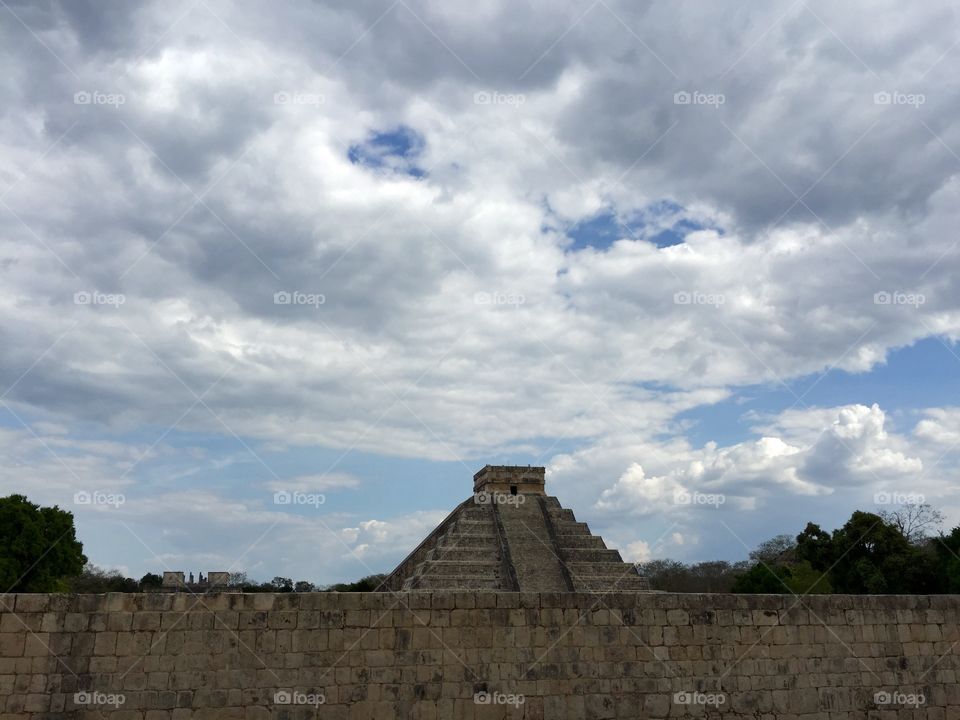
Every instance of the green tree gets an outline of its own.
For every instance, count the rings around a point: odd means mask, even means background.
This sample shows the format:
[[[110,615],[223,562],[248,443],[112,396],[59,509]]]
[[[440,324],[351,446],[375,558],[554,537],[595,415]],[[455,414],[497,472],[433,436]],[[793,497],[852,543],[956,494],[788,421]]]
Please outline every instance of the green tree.
[[[386,578],[385,574],[377,574],[365,577],[358,581],[353,583],[341,583],[330,586],[326,591],[341,592],[374,592],[382,589],[381,585]]]
[[[294,584],[291,579],[278,576],[273,578],[270,584],[275,592],[293,592]]]
[[[730,592],[737,577],[747,570],[748,565],[744,562],[731,563],[724,561],[708,561],[687,565],[682,562],[668,559],[660,559],[638,564],[637,568],[639,573],[648,579],[651,589],[670,592],[686,592],[717,593]]]
[[[72,592],[94,594],[113,592],[138,592],[140,588],[136,580],[123,576],[118,570],[106,570],[88,562],[80,574],[67,580],[68,589]]]
[[[790,572],[786,566],[772,566],[758,562],[750,570],[736,578],[731,592],[743,593],[782,594],[789,591],[789,587],[786,582]]]
[[[785,580],[791,592],[799,595],[812,594],[829,594],[833,592],[833,588],[828,577],[824,572],[814,569],[806,560],[789,566],[790,576]]]
[[[732,588],[732,592],[780,594],[784,593],[803,594],[831,593],[831,587],[825,571],[826,567],[815,569],[808,557],[813,557],[821,564],[826,564],[832,556],[832,537],[811,522],[804,531],[795,538],[787,534],[781,534],[762,543],[748,555],[755,564],[747,572],[739,576]]]
[[[87,559],[83,553],[82,543],[76,539],[73,514],[58,507],[41,507],[31,502],[23,495],[15,494],[0,499],[0,592],[54,592],[67,590],[66,578],[78,575],[82,572]]]
[[[162,587],[162,576],[157,574],[148,572],[139,580],[139,589],[144,590],[147,588],[158,588]]]
[[[687,566],[682,562],[670,559],[656,559],[637,564],[637,569],[640,574],[647,578],[651,588],[659,591],[674,592],[681,591],[680,588],[685,587],[689,584],[689,572]]]
[[[750,560],[757,562],[761,562],[771,565],[777,563],[788,562],[793,559],[797,543],[796,539],[792,536],[788,534],[781,534],[762,543],[754,550],[749,553]]]
[[[731,591],[737,593],[794,594],[798,595],[809,594],[822,594],[832,592],[832,588],[826,576],[821,572],[812,568],[808,561],[792,564],[778,564],[770,565],[763,563],[758,563],[745,573],[737,578]]]
[[[937,583],[932,555],[912,545],[899,528],[872,513],[855,511],[845,525],[834,532],[832,538],[832,554],[835,558],[830,573],[831,583],[837,592],[854,594],[927,593],[936,590]]]
[[[808,523],[806,527],[796,538],[796,547],[794,551],[795,557],[801,561],[807,561],[815,570],[827,571],[834,562],[834,549],[833,540],[830,534],[823,530],[816,523]]]
[[[932,545],[936,560],[936,574],[940,582],[939,591],[952,594],[960,593],[960,526],[954,528],[949,535],[941,535]]]

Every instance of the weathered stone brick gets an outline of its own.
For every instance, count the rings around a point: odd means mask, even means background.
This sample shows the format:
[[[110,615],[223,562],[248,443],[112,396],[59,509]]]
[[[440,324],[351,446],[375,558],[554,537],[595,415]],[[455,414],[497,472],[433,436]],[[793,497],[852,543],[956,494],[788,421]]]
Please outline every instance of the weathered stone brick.
[[[0,634],[0,657],[5,658],[10,658],[19,657],[23,655],[27,634],[24,632],[5,632]]]
[[[730,711],[787,717],[801,706],[809,716],[831,711],[840,720],[861,716],[879,677],[893,688],[915,677],[931,698],[927,710],[959,703],[955,689],[960,662],[950,649],[960,636],[955,627],[935,620],[960,617],[949,603],[927,599],[829,597],[812,599],[809,607],[786,603],[785,599],[726,596],[677,596],[673,599],[616,597],[617,603],[597,604],[597,595],[579,594],[499,597],[497,593],[452,593],[433,604],[430,593],[403,594],[418,608],[398,607],[390,594],[314,599],[310,594],[297,598],[298,611],[286,599],[260,611],[243,596],[224,596],[221,604],[239,629],[222,628],[203,606],[160,614],[173,605],[143,596],[110,600],[117,609],[107,612],[107,600],[46,601],[47,611],[24,613],[44,634],[33,636],[21,625],[0,635],[0,696],[11,696],[14,709],[29,717],[31,696],[51,698],[51,712],[77,687],[75,678],[37,644],[42,638],[71,668],[109,689],[110,682],[131,695],[125,711],[143,719],[148,713],[200,710],[213,716],[268,709],[276,688],[321,686],[331,700],[324,717],[350,717],[352,703],[375,712],[398,712],[429,701],[439,717],[447,707],[479,717],[489,711],[472,703],[476,678],[522,690],[540,702],[526,709],[545,715],[554,707],[566,717],[658,716],[663,698],[671,700],[676,678],[713,678],[723,667]],[[374,621],[386,612],[389,624]],[[931,658],[943,658],[931,669]]]

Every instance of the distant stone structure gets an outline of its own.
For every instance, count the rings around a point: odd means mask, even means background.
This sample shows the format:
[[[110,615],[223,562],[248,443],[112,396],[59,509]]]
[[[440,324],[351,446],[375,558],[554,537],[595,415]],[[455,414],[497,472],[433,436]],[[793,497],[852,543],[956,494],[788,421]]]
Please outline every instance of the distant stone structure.
[[[229,573],[224,571],[210,571],[207,576],[207,583],[209,587],[213,588],[226,587],[229,583]]]
[[[162,588],[165,590],[178,590],[184,588],[186,585],[184,572],[180,571],[164,571],[162,578]]]
[[[649,591],[649,585],[632,564],[625,563],[617,550],[607,548],[602,538],[592,534],[586,523],[577,522],[573,512],[562,507],[558,499],[547,495],[545,488],[545,468],[525,466],[487,466],[474,475],[474,495],[456,508],[383,582],[386,590],[480,590],[500,592],[582,592]]]
[[[189,572],[189,577],[185,579],[185,573],[181,571],[164,571],[160,591],[167,592],[183,592],[202,593],[227,587],[229,583],[229,573],[220,571],[209,572],[205,578],[201,571],[195,581],[193,572]]]
[[[487,465],[474,475],[474,493],[486,492],[491,493],[545,495],[545,467],[501,466],[495,466]]]

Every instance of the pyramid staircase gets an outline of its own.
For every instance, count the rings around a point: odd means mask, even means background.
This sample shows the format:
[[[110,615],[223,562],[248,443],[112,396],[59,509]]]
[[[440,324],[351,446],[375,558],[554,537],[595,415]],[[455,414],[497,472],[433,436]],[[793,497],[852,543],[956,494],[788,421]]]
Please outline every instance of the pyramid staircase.
[[[635,565],[623,561],[619,551],[607,548],[602,537],[592,534],[586,523],[577,522],[572,510],[563,508],[557,498],[548,496],[541,498],[545,512],[553,529],[558,556],[569,574],[575,592],[623,592],[650,591],[648,579],[639,574]]]
[[[639,575],[634,565],[624,562],[618,551],[607,548],[602,538],[592,534],[586,523],[577,522],[573,512],[562,507],[556,497],[522,493],[505,502],[488,501],[482,504],[471,498],[463,503],[400,564],[384,583],[384,588],[393,591],[475,590],[490,591],[571,592],[650,592],[647,579]]]
[[[423,558],[403,582],[399,590],[501,590],[506,584],[503,577],[504,557],[495,515],[492,506],[476,504],[471,501],[463,504],[452,521],[423,554]]]

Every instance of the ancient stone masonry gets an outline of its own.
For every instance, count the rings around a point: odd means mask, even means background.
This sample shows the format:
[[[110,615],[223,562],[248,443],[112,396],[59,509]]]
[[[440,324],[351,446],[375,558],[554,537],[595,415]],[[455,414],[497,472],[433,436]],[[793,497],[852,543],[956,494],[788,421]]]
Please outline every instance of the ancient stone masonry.
[[[389,576],[381,593],[242,594],[222,591],[226,574],[210,573],[198,592],[177,572],[164,578],[168,593],[78,595],[0,595],[0,719],[107,718],[114,720],[320,720],[525,718],[531,720],[694,717],[766,720],[960,720],[960,596],[859,596],[705,595],[649,592],[645,579],[545,491],[543,468],[487,466],[474,477],[474,496],[459,505]]]
[[[545,494],[545,470],[541,467],[487,465],[474,476],[474,496],[457,507],[398,567],[384,583],[388,590],[475,590],[536,592],[643,591],[650,589],[646,579],[638,575],[634,566],[624,562],[618,551],[607,548],[602,538],[592,534],[585,523],[577,522],[573,512],[562,507],[558,499]]]
[[[656,593],[543,593],[439,592],[400,593],[212,594],[197,598],[185,593],[86,595],[6,595],[0,604],[0,719],[111,718],[116,720],[259,719],[319,718],[324,720],[520,718],[550,720],[595,718],[738,717],[766,720],[960,719],[960,598],[953,596],[898,597],[709,595]]]
[[[192,571],[188,579],[183,571],[163,571],[161,587],[155,590],[164,591],[202,593],[225,588],[229,583],[229,572],[209,572],[206,577],[201,572],[195,581]]]

